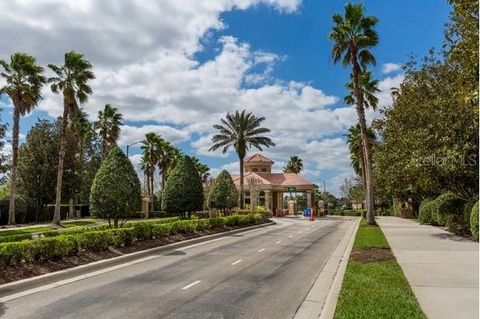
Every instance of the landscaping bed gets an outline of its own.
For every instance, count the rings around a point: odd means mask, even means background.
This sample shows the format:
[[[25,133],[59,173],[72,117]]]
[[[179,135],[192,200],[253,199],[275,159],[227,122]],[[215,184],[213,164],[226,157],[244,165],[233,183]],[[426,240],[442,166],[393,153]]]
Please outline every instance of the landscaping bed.
[[[264,223],[265,221],[262,215],[254,215],[220,217],[208,219],[179,220],[167,223],[151,222],[136,222],[125,225],[129,227],[115,229],[93,230],[71,234],[63,234],[50,237],[6,243],[0,243],[0,284],[44,274],[80,265],[129,253],[198,237]]]
[[[366,221],[362,220],[356,236],[352,252],[347,267],[336,309],[335,319],[356,318],[426,318],[419,305],[402,271],[395,258],[381,229],[377,226],[369,226]]]

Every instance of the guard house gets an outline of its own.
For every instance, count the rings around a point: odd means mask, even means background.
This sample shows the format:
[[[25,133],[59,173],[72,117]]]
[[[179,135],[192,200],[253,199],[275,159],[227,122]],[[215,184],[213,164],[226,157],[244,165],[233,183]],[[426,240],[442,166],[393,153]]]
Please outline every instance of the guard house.
[[[305,193],[307,201],[307,208],[316,207],[313,203],[314,199],[312,195],[318,186],[304,177],[294,173],[272,173],[273,161],[260,154],[255,154],[244,160],[244,204],[250,204],[250,193],[248,183],[249,178],[255,178],[260,181],[260,192],[258,200],[258,204],[263,206],[274,213],[287,210],[287,204],[284,200],[284,194],[297,193]],[[240,189],[240,175],[235,173],[232,177],[237,188]]]

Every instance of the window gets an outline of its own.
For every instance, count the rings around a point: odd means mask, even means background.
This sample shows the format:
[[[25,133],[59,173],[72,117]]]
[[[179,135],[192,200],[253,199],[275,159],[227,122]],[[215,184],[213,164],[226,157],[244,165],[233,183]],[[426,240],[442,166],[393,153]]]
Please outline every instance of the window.
[[[267,168],[262,168],[261,171],[263,172],[267,172]]]
[[[258,169],[257,168],[253,168],[252,171],[253,172],[258,172]]]

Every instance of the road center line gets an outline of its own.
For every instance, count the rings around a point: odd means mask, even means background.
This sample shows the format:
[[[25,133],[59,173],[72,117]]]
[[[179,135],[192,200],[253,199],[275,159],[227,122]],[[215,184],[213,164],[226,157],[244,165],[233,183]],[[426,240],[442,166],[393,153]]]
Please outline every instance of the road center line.
[[[281,242],[281,240],[280,240],[275,243],[276,244],[280,244]]]
[[[240,259],[236,261],[231,264],[232,266],[237,264],[243,261]]]
[[[201,282],[202,281],[198,280],[182,288],[182,290],[186,290],[192,287],[193,286],[194,286]]]
[[[262,252],[266,249],[264,248],[262,248],[257,251],[258,252]]]

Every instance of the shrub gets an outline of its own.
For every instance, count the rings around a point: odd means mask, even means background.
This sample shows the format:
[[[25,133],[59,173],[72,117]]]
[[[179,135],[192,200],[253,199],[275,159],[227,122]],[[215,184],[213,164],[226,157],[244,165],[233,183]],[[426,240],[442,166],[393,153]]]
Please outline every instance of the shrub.
[[[193,160],[187,156],[183,156],[173,170],[167,181],[162,197],[162,209],[167,212],[181,214],[185,217],[185,213],[187,213],[189,218],[192,212],[202,209],[204,199],[203,188],[201,180]]]
[[[115,147],[110,152],[107,158],[102,164],[95,177],[91,188],[90,199],[90,208],[92,213],[98,217],[110,219],[113,218],[114,222],[114,227],[118,227],[118,222],[119,218],[128,218],[130,214],[138,210],[141,204],[141,188],[139,179],[131,162],[119,148]]]
[[[215,180],[212,186],[208,195],[208,207],[211,208],[220,209],[224,211],[229,210],[233,208],[238,205],[238,201],[239,195],[232,178],[230,174],[224,169],[218,176]]]
[[[473,207],[471,211],[470,218],[470,231],[474,239],[477,240],[479,239],[479,202],[477,201],[475,205]]]
[[[24,240],[28,240],[32,239],[32,234],[17,234],[19,235],[14,235],[4,236],[0,237],[0,243],[13,242],[21,241]]]
[[[101,231],[87,232],[80,234],[76,235],[78,242],[79,248],[83,250],[88,250],[92,251],[105,250],[113,244],[113,237],[111,231],[107,230],[108,231]]]
[[[136,234],[134,229],[132,228],[118,228],[120,229],[116,229],[110,230],[110,231],[112,235],[112,242],[114,246],[127,246],[131,245],[134,240],[136,240]]]
[[[166,236],[168,236],[172,233],[171,228],[171,224],[154,224],[152,229],[152,233],[153,237],[158,238]]]
[[[39,261],[44,261],[76,254],[78,251],[77,239],[73,236],[59,236],[57,237],[46,238],[42,238],[35,240],[31,240],[29,247],[28,259]]]
[[[465,204],[465,200],[450,192],[447,192],[437,197],[434,201],[434,217],[438,225],[445,226],[456,232],[458,229],[463,227],[467,225],[463,215],[463,208]]]
[[[419,209],[419,214],[418,218],[421,224],[428,224],[435,225],[436,223],[435,213],[434,206],[434,200],[430,199],[426,199],[422,201],[422,202]]]
[[[20,263],[28,258],[28,250],[30,246],[31,241],[23,241],[19,242],[15,242],[5,243],[0,244],[0,264],[5,265],[11,265]]]

